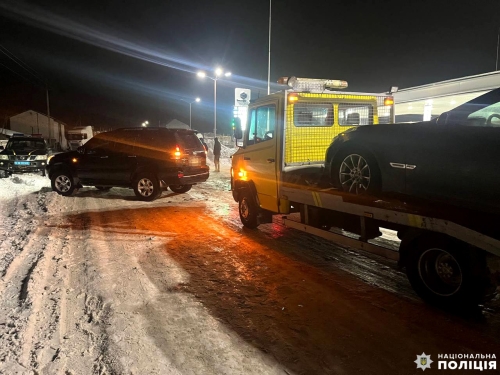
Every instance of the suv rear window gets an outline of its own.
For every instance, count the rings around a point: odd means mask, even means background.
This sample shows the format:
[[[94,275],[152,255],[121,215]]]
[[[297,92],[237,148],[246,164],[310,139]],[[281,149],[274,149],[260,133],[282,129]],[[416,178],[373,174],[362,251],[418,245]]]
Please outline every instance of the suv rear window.
[[[181,133],[177,132],[176,134],[176,138],[179,143],[179,145],[185,149],[187,149],[199,151],[204,151],[204,148],[201,142],[197,136],[193,133]]]

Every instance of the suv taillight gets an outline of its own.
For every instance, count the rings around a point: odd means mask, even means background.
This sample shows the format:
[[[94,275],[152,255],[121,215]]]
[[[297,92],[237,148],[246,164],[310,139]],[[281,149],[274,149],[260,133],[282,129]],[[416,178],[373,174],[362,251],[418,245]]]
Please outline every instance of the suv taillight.
[[[181,154],[180,149],[178,145],[177,144],[175,150],[174,155],[175,159],[180,159]]]

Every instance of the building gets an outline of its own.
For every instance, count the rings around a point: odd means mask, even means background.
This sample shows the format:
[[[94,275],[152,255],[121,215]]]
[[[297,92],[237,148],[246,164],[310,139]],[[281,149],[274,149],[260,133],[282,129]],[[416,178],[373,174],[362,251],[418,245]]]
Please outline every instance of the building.
[[[190,129],[190,126],[176,119],[173,119],[165,125],[166,128],[173,129]]]
[[[485,93],[494,89],[500,87],[500,71],[487,73],[455,79],[438,82],[430,84],[402,89],[394,93],[395,105],[396,122],[408,122],[427,121],[439,116],[443,112],[448,111]]]
[[[50,145],[56,149],[65,150],[68,148],[68,143],[65,134],[65,124],[50,117],[50,140],[49,137],[49,122],[47,116],[33,110],[29,110],[13,116],[9,118],[7,129],[20,133],[23,133],[27,135],[38,134],[42,136]]]

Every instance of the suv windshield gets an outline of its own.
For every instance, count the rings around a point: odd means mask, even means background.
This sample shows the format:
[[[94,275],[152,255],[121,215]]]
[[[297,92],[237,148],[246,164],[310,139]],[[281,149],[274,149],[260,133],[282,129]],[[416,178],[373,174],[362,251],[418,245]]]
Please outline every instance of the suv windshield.
[[[10,139],[6,146],[6,150],[13,150],[34,149],[45,149],[46,145],[43,139]]]
[[[493,104],[472,113],[468,116],[467,121],[467,125],[472,126],[500,127],[500,102],[498,102]]]

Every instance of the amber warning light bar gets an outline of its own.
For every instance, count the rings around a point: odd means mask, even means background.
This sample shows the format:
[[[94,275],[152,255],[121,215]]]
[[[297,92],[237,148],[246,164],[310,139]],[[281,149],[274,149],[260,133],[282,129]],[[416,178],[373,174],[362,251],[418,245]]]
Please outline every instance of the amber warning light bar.
[[[341,80],[318,79],[304,78],[298,78],[293,76],[291,77],[282,77],[276,81],[280,84],[287,85],[295,91],[307,91],[311,92],[315,91],[319,91],[321,92],[327,90],[343,89],[348,87],[348,82]]]

